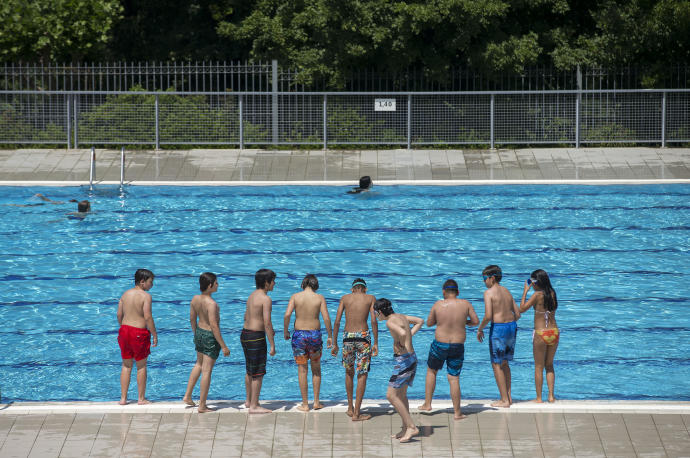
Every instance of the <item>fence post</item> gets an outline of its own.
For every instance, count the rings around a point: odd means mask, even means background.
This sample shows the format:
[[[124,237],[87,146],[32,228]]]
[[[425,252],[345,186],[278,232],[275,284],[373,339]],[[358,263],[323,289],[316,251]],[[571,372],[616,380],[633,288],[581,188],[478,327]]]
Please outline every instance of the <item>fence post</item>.
[[[327,135],[327,96],[325,93],[323,96],[323,115],[322,119],[323,139],[323,149],[326,150],[327,148],[327,140],[328,142]]]
[[[667,94],[664,90],[662,98],[661,122],[661,146],[662,148],[666,147],[665,131],[666,129],[666,104]]]
[[[74,107],[73,113],[74,117],[74,124],[73,128],[74,134],[74,148],[77,149],[79,144],[78,129],[79,104],[79,99],[78,94],[73,95]]]
[[[244,147],[244,143],[243,120],[243,96],[241,93],[239,96],[239,147],[241,151]]]
[[[67,110],[66,117],[67,139],[67,149],[71,149],[71,134],[72,136],[71,127],[71,96],[68,94],[65,95],[66,105],[66,112]]]
[[[157,93],[155,96],[155,149],[158,150],[160,149],[160,138],[159,115],[159,96]]]
[[[272,140],[274,144],[278,143],[278,62],[275,58],[272,61]]]
[[[575,111],[575,144],[576,148],[580,148],[580,112],[581,98],[581,94],[579,91],[576,98]]]
[[[407,149],[411,149],[411,113],[412,99],[412,95],[408,93],[407,104]]]
[[[494,124],[494,118],[495,98],[495,94],[491,93],[490,104],[490,149],[495,149],[495,145]]]

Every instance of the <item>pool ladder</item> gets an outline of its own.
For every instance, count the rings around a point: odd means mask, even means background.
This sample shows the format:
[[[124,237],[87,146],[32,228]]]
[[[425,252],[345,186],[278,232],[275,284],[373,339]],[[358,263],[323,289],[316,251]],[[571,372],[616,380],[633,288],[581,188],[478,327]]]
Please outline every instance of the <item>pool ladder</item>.
[[[89,184],[91,191],[93,188],[93,182],[95,178],[96,172],[96,160],[95,147],[91,147],[90,164],[90,171]],[[122,188],[124,184],[125,178],[125,146],[121,147],[120,168],[120,188]]]

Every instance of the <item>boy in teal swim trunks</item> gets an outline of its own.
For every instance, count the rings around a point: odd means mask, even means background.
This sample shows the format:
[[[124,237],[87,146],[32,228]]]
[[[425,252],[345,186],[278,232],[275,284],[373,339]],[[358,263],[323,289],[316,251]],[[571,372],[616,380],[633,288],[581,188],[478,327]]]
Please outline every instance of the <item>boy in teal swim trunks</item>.
[[[444,283],[442,293],[444,298],[438,301],[432,306],[426,323],[428,327],[436,326],[435,338],[431,345],[428,358],[425,391],[425,402],[417,409],[430,412],[433,394],[435,389],[437,372],[446,364],[451,397],[454,409],[454,419],[459,420],[465,418],[461,411],[461,393],[459,381],[459,376],[464,360],[464,345],[466,338],[466,325],[475,326],[480,323],[476,313],[469,301],[457,297],[459,293],[458,284],[451,278]]]
[[[192,329],[194,333],[194,342],[197,354],[196,362],[190,374],[186,391],[182,401],[189,406],[195,406],[192,397],[193,388],[201,375],[200,396],[198,410],[199,414],[215,410],[207,407],[207,400],[210,384],[212,370],[221,350],[225,357],[229,356],[230,352],[222,337],[219,326],[220,321],[218,304],[211,296],[218,288],[217,275],[206,271],[199,276],[199,283],[202,294],[194,296],[190,304],[190,320]]]
[[[483,280],[487,289],[484,294],[485,314],[479,326],[477,333],[478,342],[483,342],[484,337],[483,328],[491,321],[489,341],[489,347],[493,371],[501,398],[490,406],[508,408],[512,404],[511,387],[511,374],[509,362],[513,360],[516,338],[517,326],[516,322],[520,317],[520,312],[510,292],[498,283],[502,280],[502,271],[498,265],[489,265],[483,271]]]
[[[292,335],[292,344],[293,354],[298,367],[298,379],[303,403],[296,408],[305,412],[309,411],[308,396],[308,383],[307,379],[308,363],[311,363],[314,402],[313,407],[315,411],[324,408],[319,399],[321,380],[321,367],[320,362],[322,351],[321,323],[319,317],[319,313],[323,317],[328,335],[327,348],[332,348],[332,333],[331,324],[324,296],[315,292],[320,288],[316,275],[308,274],[304,278],[301,284],[303,291],[295,294],[290,299],[284,317],[284,340],[290,340],[289,326],[293,310],[295,314],[294,331]]]

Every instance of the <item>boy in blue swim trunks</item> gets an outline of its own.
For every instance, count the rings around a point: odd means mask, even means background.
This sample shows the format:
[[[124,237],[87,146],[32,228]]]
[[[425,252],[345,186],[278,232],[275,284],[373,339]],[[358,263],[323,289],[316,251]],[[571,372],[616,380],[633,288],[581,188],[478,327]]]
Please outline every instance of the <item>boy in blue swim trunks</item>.
[[[391,303],[388,299],[382,298],[375,301],[374,308],[377,318],[385,321],[393,339],[393,344],[395,363],[393,373],[390,378],[387,393],[387,398],[402,418],[402,427],[400,432],[393,436],[403,442],[409,442],[411,438],[419,433],[419,429],[415,426],[409,411],[409,402],[407,396],[407,390],[413,383],[417,366],[417,358],[412,343],[412,336],[423,326],[423,319],[417,317],[394,313]],[[409,329],[412,322],[413,328]]]
[[[295,294],[290,298],[284,317],[284,340],[290,340],[289,326],[293,310],[295,314],[295,320],[294,331],[292,335],[292,344],[293,354],[298,367],[298,379],[303,403],[296,408],[305,412],[309,411],[308,396],[308,383],[307,379],[308,363],[311,362],[313,392],[314,396],[313,409],[317,410],[324,407],[319,400],[321,377],[321,369],[320,362],[322,351],[321,323],[319,317],[319,313],[323,317],[328,335],[327,348],[332,348],[332,328],[324,296],[316,293],[319,287],[318,279],[315,275],[307,274],[300,285],[303,291]]]
[[[444,283],[442,293],[444,298],[438,301],[432,306],[426,323],[428,327],[436,326],[435,338],[431,345],[428,358],[425,391],[425,402],[417,409],[425,411],[431,411],[431,404],[436,382],[437,372],[446,364],[451,397],[454,409],[454,419],[459,420],[465,418],[461,411],[460,403],[461,397],[459,378],[464,359],[464,345],[466,338],[466,325],[476,326],[479,322],[478,316],[468,300],[458,299],[459,290],[457,282],[450,279]]]
[[[511,387],[511,373],[508,361],[513,361],[517,327],[516,321],[520,318],[520,312],[510,292],[498,283],[502,280],[502,271],[498,265],[489,265],[483,271],[483,279],[487,289],[484,294],[485,314],[478,328],[477,337],[479,342],[483,342],[484,337],[483,328],[491,321],[489,341],[489,347],[493,371],[500,394],[501,399],[491,404],[491,406],[508,408],[512,404]]]

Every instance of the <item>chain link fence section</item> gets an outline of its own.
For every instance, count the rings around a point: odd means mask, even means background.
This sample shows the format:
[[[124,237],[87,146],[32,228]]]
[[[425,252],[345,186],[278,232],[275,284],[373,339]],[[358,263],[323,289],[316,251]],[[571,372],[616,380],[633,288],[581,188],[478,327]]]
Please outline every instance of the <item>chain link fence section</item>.
[[[560,145],[640,143],[678,143],[690,141],[690,89],[670,90],[574,91],[406,93],[363,93],[195,92],[94,92],[0,91],[0,144],[67,144],[67,148],[91,145],[205,145],[321,145],[326,148],[330,145],[441,145],[464,144],[473,145],[554,144]]]

